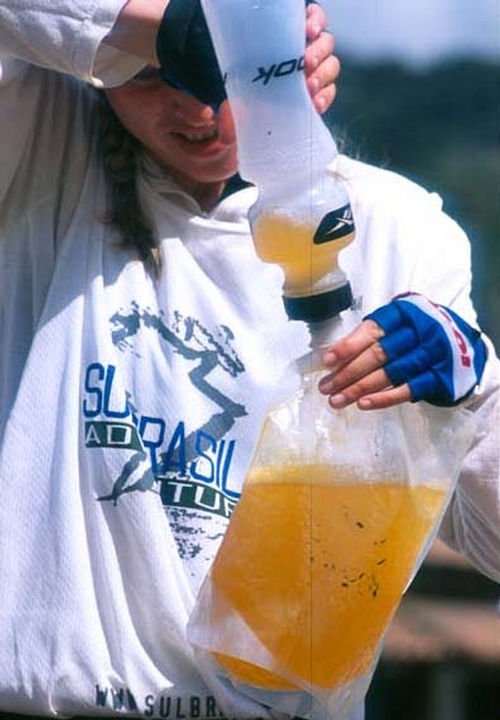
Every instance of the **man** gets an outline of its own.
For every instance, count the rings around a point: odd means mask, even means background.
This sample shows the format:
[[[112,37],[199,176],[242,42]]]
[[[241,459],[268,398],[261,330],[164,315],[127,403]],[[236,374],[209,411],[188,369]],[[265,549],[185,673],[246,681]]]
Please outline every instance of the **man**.
[[[0,214],[1,389],[0,402],[0,533],[3,600],[0,615],[0,709],[12,712],[70,715],[122,711],[149,716],[208,718],[217,717],[219,699],[238,717],[272,717],[272,711],[235,692],[217,673],[202,667],[185,638],[186,620],[240,495],[258,433],[276,387],[286,386],[289,363],[307,350],[308,333],[301,323],[288,323],[279,300],[281,281],[279,269],[262,264],[255,255],[246,216],[256,191],[227,183],[237,170],[235,138],[227,105],[217,115],[209,104],[158,78],[156,47],[167,3],[111,0],[96,5],[62,0],[34,9],[31,2],[0,6],[0,41],[2,46]],[[363,299],[365,313],[387,305],[396,294],[411,289],[453,309],[471,327],[475,316],[469,297],[468,245],[464,235],[440,210],[439,200],[400,177],[343,158],[338,169],[347,177],[358,224],[357,245],[345,253],[346,271]],[[468,405],[476,412],[481,426],[444,529],[448,541],[464,550],[485,573],[498,574],[498,456],[483,429],[495,422],[498,411],[497,366],[491,353],[479,389],[470,381]],[[323,34],[324,16],[314,7],[309,12],[306,64],[309,86],[320,108],[333,99],[336,61],[329,60],[332,40]],[[363,325],[362,340],[332,349],[342,363],[379,342],[384,319]],[[105,90],[116,124],[104,127],[99,99],[86,82]],[[334,388],[328,379],[325,391],[334,395],[352,385],[344,372]],[[362,357],[353,377],[374,371],[373,361]],[[345,330],[351,329],[355,313],[346,313]],[[440,248],[431,273],[428,255]],[[370,352],[383,367],[386,357]]]

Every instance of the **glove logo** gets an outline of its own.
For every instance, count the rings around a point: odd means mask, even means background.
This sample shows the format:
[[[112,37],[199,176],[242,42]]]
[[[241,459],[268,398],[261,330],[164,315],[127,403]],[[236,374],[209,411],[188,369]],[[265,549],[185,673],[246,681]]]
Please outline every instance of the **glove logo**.
[[[323,217],[314,235],[313,240],[313,244],[321,244],[341,238],[354,232],[355,229],[351,206],[349,204],[330,212]]]
[[[472,364],[470,354],[469,356],[467,344],[463,336],[457,328],[453,320],[443,307],[436,304],[431,301],[429,301],[432,306],[445,318],[450,325],[453,336],[455,338],[459,351],[460,357],[460,361],[463,367],[470,368]]]

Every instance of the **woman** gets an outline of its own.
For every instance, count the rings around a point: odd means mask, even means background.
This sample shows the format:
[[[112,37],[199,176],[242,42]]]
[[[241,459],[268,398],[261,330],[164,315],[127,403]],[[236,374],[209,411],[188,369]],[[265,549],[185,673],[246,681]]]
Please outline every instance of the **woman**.
[[[0,614],[0,709],[13,712],[80,715],[123,710],[146,716],[208,718],[220,715],[216,699],[223,698],[236,717],[271,717],[273,712],[231,691],[217,676],[203,677],[184,635],[187,617],[237,501],[256,438],[276,386],[286,386],[285,368],[308,349],[308,335],[301,323],[288,323],[280,302],[281,278],[278,268],[262,264],[255,255],[246,217],[256,191],[227,182],[237,170],[235,141],[228,104],[218,113],[182,90],[167,85],[157,77],[156,42],[166,3],[114,0],[74,5],[65,0],[36,9],[28,1],[0,7],[2,148],[0,273],[1,319],[0,473],[2,493],[0,512],[2,607]],[[357,242],[344,252],[343,265],[364,313],[387,305],[395,294],[412,290],[452,309],[472,326],[476,320],[469,296],[469,248],[464,234],[442,212],[439,198],[392,174],[341,157],[337,168],[346,178],[357,223]],[[441,532],[448,542],[464,551],[481,570],[500,578],[498,454],[488,429],[498,419],[498,372],[491,347],[481,383],[466,400],[477,415],[480,429]],[[323,382],[336,407],[367,395],[358,382],[366,375],[371,400],[390,385],[379,348],[380,324],[368,320],[331,351],[341,371]],[[321,110],[333,100],[335,67],[322,13],[309,8],[308,84]],[[111,113],[86,83],[104,88]],[[389,404],[411,398],[404,382]],[[345,332],[352,330],[357,314],[345,313]]]

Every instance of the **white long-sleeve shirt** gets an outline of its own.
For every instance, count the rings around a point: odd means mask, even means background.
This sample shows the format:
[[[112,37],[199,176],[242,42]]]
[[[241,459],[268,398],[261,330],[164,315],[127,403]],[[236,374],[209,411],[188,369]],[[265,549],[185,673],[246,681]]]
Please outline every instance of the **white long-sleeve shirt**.
[[[80,714],[121,708],[153,716],[170,709],[171,717],[214,717],[216,695],[239,717],[271,716],[264,708],[231,693],[219,678],[202,673],[184,634],[196,594],[217,550],[241,489],[263,419],[278,387],[286,386],[289,363],[307,352],[309,337],[304,325],[287,321],[281,302],[281,271],[256,257],[246,215],[256,193],[250,188],[227,197],[210,213],[205,213],[147,158],[139,182],[140,197],[155,223],[164,259],[162,277],[153,281],[132,250],[124,249],[115,229],[102,221],[108,198],[98,149],[98,123],[93,85],[119,84],[138,70],[142,62],[102,44],[122,5],[122,0],[93,3],[43,3],[0,3],[1,90],[0,251],[0,587],[0,709],[21,712]],[[462,230],[442,212],[440,199],[400,176],[342,157],[334,168],[346,178],[357,228],[356,241],[342,252],[341,264],[352,284],[356,309],[342,314],[346,332],[366,313],[388,302],[395,294],[412,290],[450,307],[470,323],[476,322],[470,299],[470,247]],[[457,489],[441,527],[441,536],[483,571],[500,581],[499,395],[498,364],[491,349],[482,385],[468,402],[478,421],[476,440],[464,463]]]

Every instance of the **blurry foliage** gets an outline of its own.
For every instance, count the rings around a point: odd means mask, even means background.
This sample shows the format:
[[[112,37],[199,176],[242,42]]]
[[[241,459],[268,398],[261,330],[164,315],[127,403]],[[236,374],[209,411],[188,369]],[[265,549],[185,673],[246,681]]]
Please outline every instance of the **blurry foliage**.
[[[342,150],[352,156],[400,172],[441,195],[446,212],[459,222],[471,239],[473,258],[473,296],[481,325],[500,349],[500,68],[498,64],[463,60],[443,63],[421,71],[415,71],[391,62],[362,64],[343,58],[338,96],[326,121],[333,127]]]

